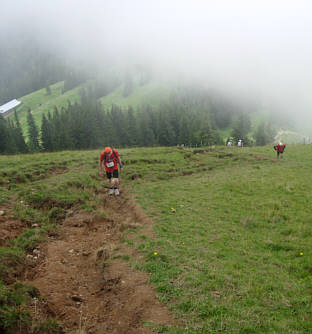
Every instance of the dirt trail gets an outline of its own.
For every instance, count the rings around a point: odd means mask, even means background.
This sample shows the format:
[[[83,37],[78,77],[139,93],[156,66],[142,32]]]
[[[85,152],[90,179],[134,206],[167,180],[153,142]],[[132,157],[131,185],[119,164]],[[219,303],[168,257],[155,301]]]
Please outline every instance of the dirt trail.
[[[128,226],[132,224],[149,225],[149,220],[135,203],[123,196],[110,198],[103,194],[103,207],[108,218],[106,219],[94,217],[85,213],[74,213],[64,221],[59,233],[56,237],[49,238],[48,242],[41,246],[38,263],[26,273],[26,282],[35,286],[46,299],[50,315],[62,323],[65,333],[94,334],[146,334],[154,332],[142,324],[144,320],[158,324],[165,325],[174,325],[173,317],[163,305],[158,302],[155,291],[148,283],[148,274],[134,271],[127,263],[119,258],[107,261],[112,255],[129,253],[121,243],[121,233]]]

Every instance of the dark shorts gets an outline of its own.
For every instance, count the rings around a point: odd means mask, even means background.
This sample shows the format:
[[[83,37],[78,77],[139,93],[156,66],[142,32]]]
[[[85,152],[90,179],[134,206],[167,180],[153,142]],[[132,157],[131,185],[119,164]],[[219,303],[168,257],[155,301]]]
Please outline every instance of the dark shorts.
[[[106,172],[106,175],[108,179],[111,179],[113,175],[113,178],[118,178],[118,169],[114,170],[113,170],[112,174],[111,172]]]

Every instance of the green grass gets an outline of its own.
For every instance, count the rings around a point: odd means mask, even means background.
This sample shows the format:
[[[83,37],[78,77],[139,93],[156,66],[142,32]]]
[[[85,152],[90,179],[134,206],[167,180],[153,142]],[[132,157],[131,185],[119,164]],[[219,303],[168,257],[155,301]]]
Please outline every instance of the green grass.
[[[31,319],[29,312],[25,306],[25,303],[29,301],[33,297],[37,297],[37,293],[36,289],[30,286],[25,285],[20,282],[16,282],[10,289],[0,280],[0,329],[2,333],[12,333],[16,328],[17,323],[20,329],[30,325]]]
[[[99,99],[99,100],[105,108],[110,108],[114,104],[124,108],[131,106],[136,110],[139,106],[149,105],[153,107],[156,107],[160,105],[160,103],[168,100],[172,90],[172,86],[169,82],[164,83],[153,81],[142,86],[138,83],[134,84],[133,92],[128,96],[124,98],[123,93],[124,86],[122,85],[120,86],[111,93]]]
[[[42,154],[7,156],[0,156],[0,178],[2,186],[0,188],[0,203],[13,207],[13,211],[6,211],[6,215],[11,215],[22,222],[26,223],[29,228],[25,230],[5,247],[0,247],[0,332],[9,333],[15,329],[21,328],[26,331],[30,331],[31,321],[31,315],[28,310],[29,296],[28,290],[23,289],[15,290],[15,284],[25,267],[25,259],[51,232],[54,234],[59,223],[63,221],[69,209],[84,210],[96,212],[96,208],[99,200],[94,196],[94,192],[99,190],[102,186],[97,178],[98,156],[100,152],[91,151],[89,152],[63,152],[52,154]],[[38,325],[31,333],[53,333],[60,332],[59,327],[55,321],[51,320]],[[12,300],[12,294],[18,301]]]
[[[77,87],[62,94],[64,82],[58,82],[58,83],[51,85],[51,94],[47,95],[46,89],[44,88],[29,94],[23,97],[18,98],[22,103],[17,109],[18,116],[20,121],[24,136],[28,137],[27,128],[27,110],[31,108],[33,116],[38,127],[41,128],[42,116],[50,111],[52,114],[55,105],[60,111],[62,107],[67,107],[69,102],[71,103],[80,102],[80,97],[79,92],[81,88],[88,86],[89,82],[87,82]],[[136,109],[139,106],[148,104],[152,106],[158,106],[163,101],[169,100],[168,99],[172,88],[170,83],[151,82],[145,85],[134,84],[133,92],[127,97],[123,97],[123,85],[114,90],[113,92],[99,99],[105,108],[110,108],[114,104],[126,108],[130,106]],[[8,117],[14,118],[14,114],[12,114]]]
[[[187,333],[311,333],[312,323],[311,293],[312,289],[312,215],[310,202],[312,185],[311,171],[312,153],[309,145],[287,145],[283,160],[277,161],[272,146],[247,148],[225,147],[208,148],[203,154],[197,150],[172,147],[162,148],[136,148],[119,150],[125,166],[121,174],[122,189],[134,194],[143,208],[153,219],[155,238],[151,239],[138,229],[124,232],[125,242],[131,247],[135,247],[144,257],[145,261],[141,262],[136,258],[123,257],[132,265],[151,274],[150,280],[157,290],[158,298],[168,306],[180,321],[180,327],[158,327],[154,324],[146,324],[159,332],[172,334]],[[25,255],[44,239],[51,229],[55,229],[68,210],[75,208],[94,212],[101,207],[98,199],[95,195],[106,183],[97,177],[99,151],[75,151],[58,153],[8,156],[0,156],[0,204],[15,201],[14,215],[30,225],[37,223],[40,229],[29,228],[13,241],[11,247],[0,247],[2,280],[9,276],[23,264]],[[8,283],[5,287],[9,294],[15,289]]]
[[[213,152],[200,156],[199,160],[217,166],[212,171],[196,172],[191,176],[175,177],[155,181],[155,170],[147,172],[143,180],[133,186],[140,203],[156,222],[155,229],[157,240],[137,240],[136,248],[146,255],[146,263],[141,266],[151,274],[151,281],[157,288],[160,300],[165,301],[179,318],[184,319],[185,328],[180,330],[167,328],[164,332],[175,333],[309,333],[312,327],[311,314],[312,264],[311,257],[312,233],[310,199],[312,180],[309,176],[312,156],[308,146],[289,146],[284,160],[279,162],[251,158],[250,153],[262,154],[270,158],[274,157],[270,147],[238,150],[232,148],[233,156],[228,158],[232,162],[222,164]],[[145,159],[150,157],[145,149]],[[196,164],[196,158],[191,160]]]
[[[23,103],[17,108],[18,115],[24,135],[27,136],[27,112],[30,107],[35,121],[39,128],[41,128],[42,115],[50,111],[52,113],[55,106],[60,110],[62,107],[66,107],[70,101],[71,103],[80,102],[80,98],[79,91],[85,84],[79,86],[62,94],[62,90],[65,82],[58,82],[58,83],[51,85],[51,94],[47,95],[46,89],[44,88],[29,94],[25,96],[17,99]],[[8,117],[14,117],[13,113]]]

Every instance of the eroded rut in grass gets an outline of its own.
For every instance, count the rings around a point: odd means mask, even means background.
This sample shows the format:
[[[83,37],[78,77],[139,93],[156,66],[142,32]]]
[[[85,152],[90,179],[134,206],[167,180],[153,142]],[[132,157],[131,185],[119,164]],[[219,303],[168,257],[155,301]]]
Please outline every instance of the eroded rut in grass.
[[[40,248],[41,258],[36,266],[26,273],[26,281],[40,290],[40,295],[45,297],[46,301],[45,309],[62,324],[65,333],[126,334],[154,333],[142,323],[146,321],[162,325],[172,325],[174,321],[170,313],[155,297],[155,292],[152,287],[148,285],[148,274],[134,271],[126,262],[119,258],[112,260],[112,255],[129,252],[122,246],[121,235],[123,230],[132,224],[149,225],[148,219],[134,201],[128,200],[122,196],[115,198],[109,198],[103,194],[103,205],[107,214],[107,219],[94,217],[85,213],[74,213],[65,220],[57,236],[51,238]]]

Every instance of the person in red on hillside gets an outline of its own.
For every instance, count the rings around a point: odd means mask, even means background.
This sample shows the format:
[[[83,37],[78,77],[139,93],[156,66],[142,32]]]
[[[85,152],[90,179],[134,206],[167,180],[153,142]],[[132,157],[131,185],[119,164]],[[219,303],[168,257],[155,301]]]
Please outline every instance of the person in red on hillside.
[[[276,145],[275,144],[274,149],[277,153],[277,158],[283,157],[283,153],[286,147],[286,145],[281,142],[278,142],[280,143]]]
[[[117,197],[119,194],[119,186],[118,163],[121,171],[123,166],[121,162],[119,154],[117,150],[110,147],[105,147],[104,151],[102,152],[100,156],[99,167],[99,175],[103,177],[103,168],[102,166],[104,162],[104,165],[105,169],[107,178],[109,181],[109,195],[113,195],[114,193]]]

